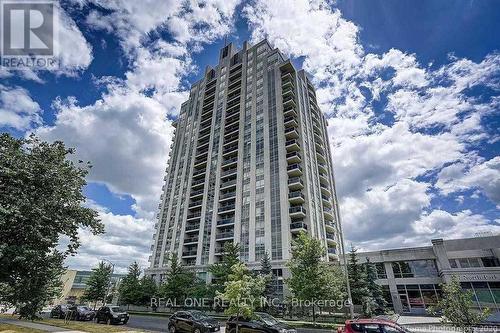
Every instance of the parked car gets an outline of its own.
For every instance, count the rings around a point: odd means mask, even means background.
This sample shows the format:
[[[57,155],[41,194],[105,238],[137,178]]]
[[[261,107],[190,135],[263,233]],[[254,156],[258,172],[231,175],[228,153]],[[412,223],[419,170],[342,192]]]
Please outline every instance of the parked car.
[[[175,313],[169,318],[168,329],[170,333],[201,333],[216,332],[220,331],[220,323],[203,312],[194,310],[192,311],[179,311]]]
[[[339,333],[403,333],[410,333],[410,331],[393,321],[384,319],[360,319],[356,320],[347,320],[345,323],[345,327],[339,327],[337,331]]]
[[[70,305],[61,304],[60,305],[56,305],[50,312],[50,317],[53,318],[57,318],[64,319],[68,310],[69,306]]]
[[[238,324],[239,329],[238,332],[253,332],[276,333],[296,333],[296,330],[281,322],[276,319],[272,316],[266,313],[256,312],[254,318],[252,319],[237,318],[236,316],[231,317],[226,323],[226,333],[236,333],[236,325]]]
[[[129,319],[129,315],[126,311],[121,311],[118,306],[104,306],[99,308],[95,316],[97,323],[104,322],[107,324],[126,324]]]
[[[70,319],[76,320],[80,320],[84,321],[89,320],[93,320],[95,316],[95,311],[86,306],[71,306],[67,309],[70,313]]]

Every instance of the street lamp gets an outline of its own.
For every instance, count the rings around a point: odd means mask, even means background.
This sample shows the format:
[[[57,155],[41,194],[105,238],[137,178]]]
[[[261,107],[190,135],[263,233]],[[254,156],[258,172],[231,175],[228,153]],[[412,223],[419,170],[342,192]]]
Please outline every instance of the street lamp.
[[[110,261],[111,260],[105,259],[101,259],[101,261],[106,262],[110,264],[112,268],[110,277],[104,298],[103,303],[104,306],[106,303],[110,288],[112,284],[112,278],[114,271],[115,264]]]

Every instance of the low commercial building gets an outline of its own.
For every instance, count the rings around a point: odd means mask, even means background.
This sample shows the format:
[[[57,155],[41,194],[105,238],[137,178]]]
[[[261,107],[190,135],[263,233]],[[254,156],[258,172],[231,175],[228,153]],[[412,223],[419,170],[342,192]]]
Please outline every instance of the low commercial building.
[[[86,283],[92,272],[93,271],[84,271],[74,270],[68,269],[62,277],[63,289],[60,297],[54,300],[52,304],[67,304],[65,303],[76,304],[81,303],[81,299],[87,286]],[[124,276],[123,274],[113,274],[111,280],[110,293],[117,290],[119,283]]]
[[[386,299],[396,313],[424,314],[429,307],[435,304],[441,296],[441,284],[451,281],[452,277],[457,277],[462,284],[462,288],[473,292],[473,299],[476,308],[481,309],[487,307],[493,311],[500,311],[500,236],[487,236],[473,238],[448,240],[438,239],[432,239],[431,246],[385,250],[370,252],[358,253],[360,262],[365,264],[368,260],[376,266],[378,278],[377,283],[383,287]]]

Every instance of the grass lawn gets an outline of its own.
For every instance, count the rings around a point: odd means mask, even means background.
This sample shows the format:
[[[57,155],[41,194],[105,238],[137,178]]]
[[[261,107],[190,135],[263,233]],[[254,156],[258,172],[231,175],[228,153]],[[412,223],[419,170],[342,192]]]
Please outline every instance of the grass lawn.
[[[118,332],[131,331],[132,329],[125,327],[121,325],[113,325],[99,324],[91,322],[75,321],[70,321],[66,323],[60,319],[42,319],[39,323],[47,324],[59,327],[66,328],[73,330],[78,330],[93,333],[99,333]],[[133,329],[135,331],[139,330]]]
[[[23,327],[18,326],[9,324],[1,323],[0,324],[0,333],[40,333],[45,332],[40,330]]]

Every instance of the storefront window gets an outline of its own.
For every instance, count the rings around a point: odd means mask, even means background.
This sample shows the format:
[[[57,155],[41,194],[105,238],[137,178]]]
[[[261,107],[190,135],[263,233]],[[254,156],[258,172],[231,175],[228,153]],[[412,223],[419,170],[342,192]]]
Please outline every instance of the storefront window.
[[[425,277],[433,277],[438,276],[437,270],[435,264],[434,260],[417,260],[413,261],[401,261],[392,263],[392,267],[396,278],[402,278]]]

